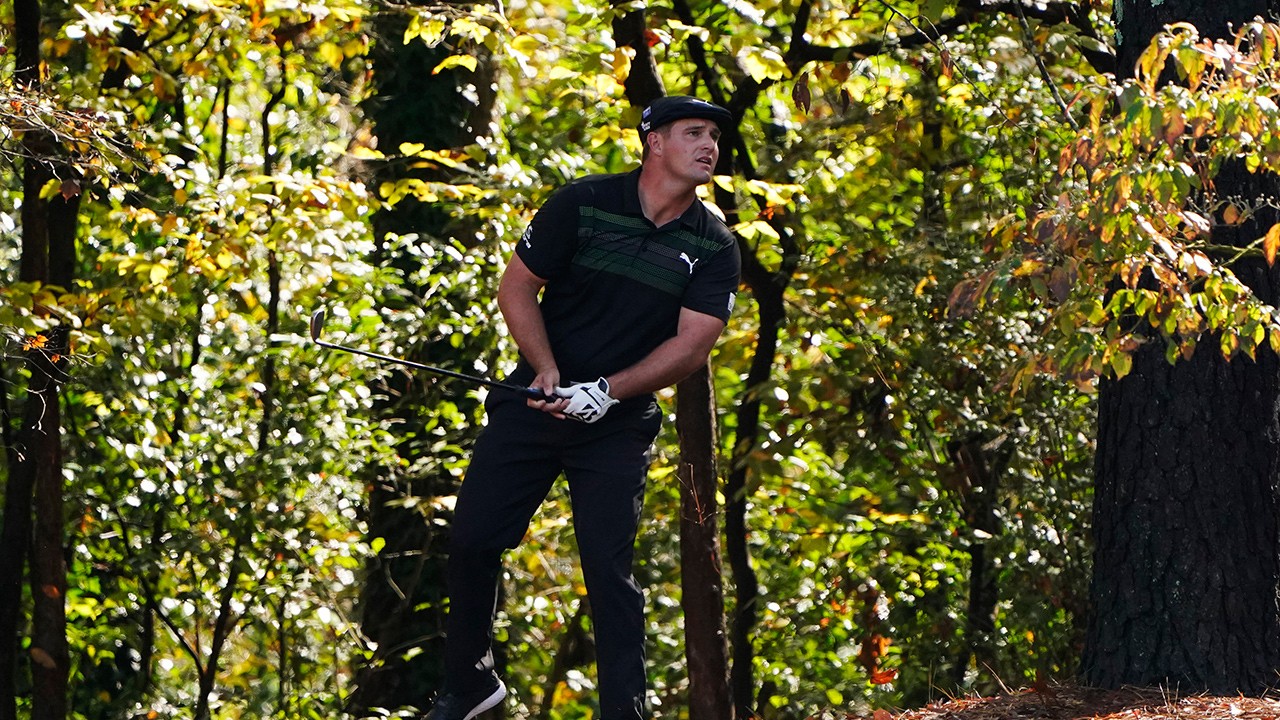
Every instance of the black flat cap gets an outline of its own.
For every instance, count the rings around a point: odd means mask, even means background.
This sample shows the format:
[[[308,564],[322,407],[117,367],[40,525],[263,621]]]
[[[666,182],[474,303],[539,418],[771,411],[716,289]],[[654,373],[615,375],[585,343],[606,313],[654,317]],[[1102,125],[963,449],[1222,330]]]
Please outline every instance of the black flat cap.
[[[652,102],[642,113],[639,129],[642,139],[647,133],[676,120],[692,118],[713,120],[723,131],[723,125],[731,121],[732,117],[729,111],[722,107],[694,97],[681,95],[677,96],[664,96]]]

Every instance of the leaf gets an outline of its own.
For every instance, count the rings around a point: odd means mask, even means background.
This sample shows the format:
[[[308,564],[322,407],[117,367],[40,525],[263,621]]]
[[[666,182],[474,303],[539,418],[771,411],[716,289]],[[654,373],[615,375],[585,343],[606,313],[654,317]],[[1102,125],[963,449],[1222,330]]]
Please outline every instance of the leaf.
[[[64,200],[69,200],[80,193],[81,189],[80,185],[75,179],[69,179],[62,181],[59,190]]]
[[[1264,254],[1267,261],[1268,265],[1274,265],[1277,248],[1280,248],[1280,223],[1271,226],[1266,234],[1264,238],[1263,245]]]
[[[335,69],[339,69],[344,59],[344,53],[334,42],[323,42],[317,49],[318,55],[330,66]]]
[[[792,98],[796,107],[807,114],[811,111],[812,103],[812,95],[808,84],[809,76],[808,72],[804,72],[797,80],[793,86],[792,91]]]
[[[433,69],[432,74],[437,74],[444,70],[456,67],[463,67],[470,71],[475,71],[477,64],[477,59],[470,55],[461,54],[451,56],[446,58]]]
[[[967,279],[957,284],[950,295],[948,301],[948,314],[954,317],[965,318],[969,317],[973,314],[978,294],[977,290],[978,284],[975,279]]]
[[[889,712],[883,709],[878,709],[874,712],[872,720],[893,720],[893,715]]]
[[[1183,114],[1180,109],[1175,107],[1167,110],[1165,120],[1164,140],[1170,145],[1174,145],[1179,141],[1185,130],[1186,124]]]
[[[925,0],[921,9],[921,15],[931,24],[935,24],[941,21],[946,7],[946,0]]]
[[[1053,270],[1048,284],[1051,295],[1056,302],[1065,302],[1070,296],[1071,290],[1074,283],[1071,270],[1064,266],[1059,266]]]
[[[1228,204],[1226,208],[1223,212],[1223,220],[1227,225],[1235,225],[1240,218],[1239,211],[1234,204]]]
[[[1132,367],[1132,357],[1127,353],[1121,352],[1117,352],[1111,355],[1110,360],[1111,365],[1118,380],[1128,375]]]
[[[870,680],[872,684],[879,685],[889,684],[895,680],[898,674],[897,670],[891,669],[881,669],[871,673]]]
[[[37,647],[31,647],[29,651],[32,660],[41,666],[47,669],[53,670],[57,668],[57,663],[51,655],[46,651]]]
[[[44,200],[50,199],[61,191],[61,181],[54,179],[50,179],[40,190],[38,194],[39,199]]]

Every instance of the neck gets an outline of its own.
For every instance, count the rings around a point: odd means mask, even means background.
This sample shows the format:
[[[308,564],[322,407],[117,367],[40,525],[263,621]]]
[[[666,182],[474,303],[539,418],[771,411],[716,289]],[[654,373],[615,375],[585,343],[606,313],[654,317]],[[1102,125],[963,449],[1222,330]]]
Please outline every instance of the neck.
[[[697,200],[696,185],[691,185],[686,181],[680,181],[657,172],[646,166],[642,168],[639,179],[638,191],[642,209],[646,217],[657,226],[661,226],[679,217]]]

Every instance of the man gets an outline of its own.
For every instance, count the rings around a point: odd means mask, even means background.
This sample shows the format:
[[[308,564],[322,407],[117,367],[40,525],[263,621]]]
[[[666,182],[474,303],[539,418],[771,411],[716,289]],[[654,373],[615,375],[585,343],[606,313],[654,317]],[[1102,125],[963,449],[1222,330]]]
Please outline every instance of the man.
[[[501,702],[506,688],[495,674],[491,646],[502,552],[517,546],[538,506],[562,471],[567,479],[595,636],[601,720],[633,720],[644,716],[646,681],[642,592],[632,574],[632,558],[642,505],[650,448],[662,420],[653,393],[682,379],[705,363],[729,317],[738,283],[739,259],[731,232],[698,200],[696,189],[711,180],[718,158],[719,123],[730,121],[728,110],[692,97],[677,96],[658,99],[644,111],[639,130],[646,150],[641,168],[627,174],[584,177],[554,193],[534,217],[501,279],[498,296],[500,310],[520,350],[520,361],[510,380],[542,390],[554,399],[524,401],[507,391],[493,391],[487,400],[488,425],[478,440],[457,500],[450,549],[445,689],[427,720],[468,720]]]

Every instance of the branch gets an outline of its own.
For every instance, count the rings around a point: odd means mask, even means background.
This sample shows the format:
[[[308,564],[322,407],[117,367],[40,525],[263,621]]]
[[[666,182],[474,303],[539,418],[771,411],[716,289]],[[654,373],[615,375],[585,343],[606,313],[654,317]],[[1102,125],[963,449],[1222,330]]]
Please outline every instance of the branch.
[[[1075,3],[1066,2],[1048,3],[1041,5],[1035,2],[1029,5],[1020,0],[1005,0],[994,2],[990,0],[961,0],[962,7],[973,10],[975,14],[985,11],[994,11],[1009,14],[1020,14],[1050,25],[1069,24],[1078,30],[1081,35],[1097,42],[1105,48],[1107,44],[1090,20],[1088,8]],[[1116,55],[1112,52],[1079,47],[1077,49],[1095,70],[1100,73],[1114,73],[1116,68]]]
[[[1035,49],[1029,25],[1021,2],[1016,2],[1019,20],[1027,48],[1034,58],[1044,81],[1049,87],[1053,97],[1069,126],[1074,130],[1079,130],[1079,126],[1070,114],[1068,106],[1064,101],[1056,84],[1051,77],[1040,53]]]
[[[1031,6],[1029,10],[1020,1],[992,2],[985,0],[962,0],[954,16],[929,25],[928,31],[917,26],[904,14],[894,9],[895,13],[908,20],[916,32],[897,39],[870,41],[856,45],[839,47],[816,46],[803,38],[802,25],[807,25],[811,5],[807,2],[798,7],[796,19],[797,32],[793,32],[792,44],[785,60],[795,69],[808,62],[843,62],[855,58],[865,58],[897,50],[911,49],[935,44],[938,39],[972,23],[983,15],[998,13],[1030,17],[1047,24],[1071,24],[1083,36],[1105,45],[1088,17],[1088,11],[1073,3],[1052,3]],[[1079,47],[1079,52],[1098,73],[1114,72],[1116,61],[1113,53]]]
[[[642,9],[628,12],[615,16],[612,27],[617,43],[621,46],[631,47],[635,53],[631,71],[624,83],[625,94],[633,107],[644,108],[655,99],[667,95],[645,35],[646,25],[646,12]],[[619,5],[623,0],[613,0],[612,5]]]

